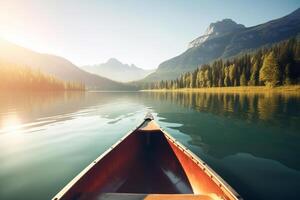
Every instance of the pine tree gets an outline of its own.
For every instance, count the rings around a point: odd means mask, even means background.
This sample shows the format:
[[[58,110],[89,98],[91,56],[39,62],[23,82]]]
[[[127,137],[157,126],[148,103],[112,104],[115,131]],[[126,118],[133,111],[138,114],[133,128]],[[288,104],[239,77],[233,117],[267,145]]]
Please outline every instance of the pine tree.
[[[255,86],[259,85],[258,84],[259,74],[259,67],[257,62],[255,62],[251,70],[251,73],[250,80],[248,85]]]
[[[236,66],[237,65],[233,64],[229,66],[229,75],[231,86],[236,86],[235,82],[236,74]]]
[[[212,83],[211,78],[211,72],[210,68],[207,68],[205,71],[204,75],[205,77],[205,83],[207,84],[204,84],[208,87],[211,87],[211,81]]]
[[[200,74],[199,79],[200,87],[204,87],[205,85],[205,75],[203,70],[204,69],[200,70]]]
[[[246,86],[247,85],[246,74],[245,76],[245,71],[244,69],[240,77],[240,86]]]
[[[259,77],[260,81],[264,82],[265,84],[265,85],[273,87],[277,84],[278,84],[280,80],[280,76],[279,65],[277,61],[273,52],[273,51],[267,55],[264,59],[262,68],[260,69],[260,73]]]
[[[229,70],[228,68],[229,67],[225,67],[224,72],[225,72],[224,85],[226,87],[230,86]]]
[[[287,64],[284,71],[285,71],[284,76],[284,85],[290,85],[291,84],[290,71],[290,64]]]

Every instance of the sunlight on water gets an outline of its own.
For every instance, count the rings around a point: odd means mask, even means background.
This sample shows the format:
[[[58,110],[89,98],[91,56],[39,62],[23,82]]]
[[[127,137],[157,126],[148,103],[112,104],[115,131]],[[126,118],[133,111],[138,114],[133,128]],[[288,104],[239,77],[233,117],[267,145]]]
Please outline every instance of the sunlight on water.
[[[92,92],[82,93],[72,92],[62,93],[6,94],[0,94],[0,199],[50,199],[75,176],[91,162],[120,138],[139,124],[147,112],[151,111],[161,126],[209,164],[215,170],[246,199],[252,199],[257,196],[261,199],[282,199],[282,194],[291,199],[296,195],[295,191],[300,187],[300,139],[299,96],[260,94],[184,93],[149,93],[145,92],[119,93],[110,93]]]
[[[2,121],[2,123],[0,129],[0,134],[5,132],[8,133],[19,133],[21,128],[22,123],[20,119],[16,113],[8,113],[10,114],[6,115]]]

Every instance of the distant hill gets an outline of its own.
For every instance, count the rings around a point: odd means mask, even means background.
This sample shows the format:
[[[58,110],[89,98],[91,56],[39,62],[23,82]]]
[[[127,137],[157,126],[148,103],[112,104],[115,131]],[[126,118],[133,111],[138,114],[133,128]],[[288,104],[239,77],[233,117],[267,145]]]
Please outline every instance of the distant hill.
[[[148,82],[160,80],[168,80],[176,78],[181,74],[185,72],[192,71],[201,65],[220,58],[228,58],[245,51],[256,49],[265,45],[269,45],[289,38],[295,36],[300,33],[300,9],[298,9],[287,16],[255,26],[247,28],[240,24],[235,23],[233,20],[227,19],[211,24],[203,35],[190,42],[187,50],[183,53],[160,64],[157,70],[153,73],[146,77],[143,81]]]
[[[8,63],[6,62],[0,61],[0,78],[1,82],[0,87],[0,91],[10,91],[8,92],[15,91],[21,92],[38,91],[58,91],[69,90],[84,91],[85,87],[83,83],[64,81],[58,79],[50,75],[42,73],[41,71],[32,69],[32,68],[22,66],[18,66],[17,64]]]
[[[93,74],[87,72],[81,69],[66,59],[61,57],[47,54],[38,53],[28,49],[19,46],[4,40],[0,39],[0,61],[9,62],[39,70],[43,72],[54,76],[62,80],[67,81],[71,81],[82,82],[86,85],[88,89],[109,90],[135,90],[135,87],[116,82],[100,76]]]
[[[151,70],[145,70],[136,66],[132,64],[130,65],[121,63],[120,61],[114,58],[110,58],[106,63],[91,65],[83,66],[82,68],[87,71],[96,74],[116,81],[123,82],[127,82],[139,80],[144,78],[151,73],[155,71]]]

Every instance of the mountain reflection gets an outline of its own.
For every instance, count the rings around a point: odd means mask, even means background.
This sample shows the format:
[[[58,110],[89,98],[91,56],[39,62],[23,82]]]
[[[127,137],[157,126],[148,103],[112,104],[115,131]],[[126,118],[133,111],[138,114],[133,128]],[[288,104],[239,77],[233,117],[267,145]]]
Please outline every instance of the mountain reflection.
[[[202,155],[203,159],[207,154],[216,158],[222,158],[242,152],[248,153],[255,156],[279,161],[285,165],[295,169],[299,169],[300,164],[298,160],[292,159],[300,156],[300,147],[298,143],[300,136],[298,131],[300,122],[299,115],[300,108],[298,95],[268,94],[252,94],[238,93],[234,94],[222,93],[199,93],[177,92],[158,92],[144,94],[153,99],[153,106],[155,101],[160,103],[154,106],[154,110],[158,112],[163,121],[170,123],[175,123],[182,124],[182,126],[174,128],[191,137],[189,144],[194,145],[202,149],[197,153]],[[169,109],[162,109],[166,107]]]

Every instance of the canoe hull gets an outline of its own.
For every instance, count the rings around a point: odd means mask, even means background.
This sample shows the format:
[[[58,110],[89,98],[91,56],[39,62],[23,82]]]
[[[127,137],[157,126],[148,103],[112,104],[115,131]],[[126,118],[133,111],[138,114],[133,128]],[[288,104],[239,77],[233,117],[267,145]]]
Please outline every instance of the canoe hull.
[[[237,193],[224,181],[200,159],[164,131],[151,119],[146,119],[139,127],[126,135],[102,155],[91,164],[65,187],[54,199],[101,199],[100,197],[106,194],[166,194],[170,195],[174,194],[184,194],[206,196],[209,198],[229,199],[241,199]]]

